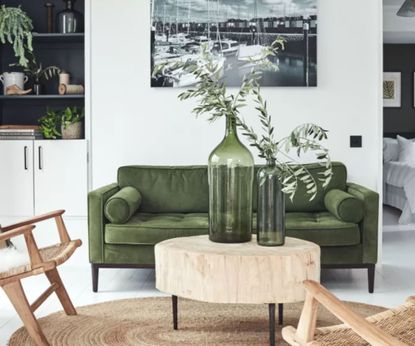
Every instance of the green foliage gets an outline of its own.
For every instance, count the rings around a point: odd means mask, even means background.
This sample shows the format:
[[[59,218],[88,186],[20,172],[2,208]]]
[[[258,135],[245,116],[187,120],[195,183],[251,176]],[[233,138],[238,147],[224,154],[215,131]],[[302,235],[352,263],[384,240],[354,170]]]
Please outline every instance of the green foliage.
[[[48,139],[56,139],[62,136],[59,130],[62,126],[65,128],[71,124],[83,121],[85,111],[83,107],[82,109],[75,107],[68,107],[62,110],[55,110],[47,109],[46,115],[39,119],[40,128],[44,137]]]
[[[160,64],[153,70],[153,76],[165,75],[172,71],[181,69],[193,74],[199,79],[196,87],[179,94],[179,100],[186,100],[192,98],[198,99],[199,103],[192,111],[196,116],[207,115],[210,122],[225,116],[235,119],[237,126],[242,129],[242,134],[246,136],[251,146],[257,149],[259,153],[259,157],[265,159],[269,165],[275,165],[279,169],[281,181],[283,185],[283,191],[293,200],[299,184],[304,184],[311,201],[316,197],[318,186],[327,187],[332,177],[332,167],[329,152],[320,142],[327,139],[327,131],[314,124],[304,124],[294,129],[289,136],[278,141],[275,137],[275,129],[272,124],[272,118],[268,111],[267,102],[262,97],[259,83],[265,71],[269,70],[278,71],[278,66],[272,63],[268,57],[278,55],[279,50],[284,48],[284,40],[278,39],[269,47],[263,49],[261,56],[255,59],[247,59],[247,63],[256,65],[244,78],[241,86],[238,92],[234,94],[228,93],[221,77],[222,73],[221,68],[215,61],[207,45],[202,45],[200,57],[197,62],[192,61]],[[297,158],[310,151],[315,153],[316,159],[324,168],[316,180],[306,167],[290,154],[295,151]],[[262,134],[258,135],[254,130],[240,115],[240,110],[248,105],[252,97],[261,127]]]
[[[61,122],[64,128],[71,124],[77,123],[82,121],[84,117],[84,108],[80,109],[76,107],[68,107],[62,111],[61,114]]]
[[[42,67],[42,63],[38,63],[34,54],[32,50],[29,54],[28,52],[29,56],[26,66],[19,64],[21,63],[13,64],[9,66],[17,66],[22,67],[24,73],[30,77],[32,77],[35,83],[39,84],[42,78],[48,80],[56,76],[58,76],[61,71],[60,67],[55,66],[51,66],[44,68]]]
[[[25,53],[32,51],[32,34],[33,26],[31,18],[20,7],[7,7],[4,5],[0,5],[0,42],[3,44],[10,43],[13,47],[15,55],[19,60],[19,65],[26,67],[28,66],[28,60]]]
[[[56,139],[60,137],[61,135],[58,129],[60,126],[60,120],[61,118],[58,111],[50,110],[52,109],[47,109],[47,111],[46,115],[39,119],[40,127],[41,130],[44,137],[44,138],[49,139]]]

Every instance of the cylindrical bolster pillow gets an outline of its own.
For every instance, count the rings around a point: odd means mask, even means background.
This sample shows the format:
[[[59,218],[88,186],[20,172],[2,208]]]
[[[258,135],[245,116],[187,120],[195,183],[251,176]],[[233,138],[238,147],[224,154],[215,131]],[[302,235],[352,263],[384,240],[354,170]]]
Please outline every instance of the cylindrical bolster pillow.
[[[139,191],[133,187],[124,187],[114,195],[108,199],[105,205],[104,210],[105,215],[108,220],[112,223],[119,224],[123,224],[127,222],[131,217],[139,208],[141,203],[142,197]]]
[[[339,219],[346,222],[358,223],[363,219],[364,215],[364,206],[362,201],[351,195],[341,190],[333,189],[326,194],[324,200],[325,205],[328,211],[335,215]]]

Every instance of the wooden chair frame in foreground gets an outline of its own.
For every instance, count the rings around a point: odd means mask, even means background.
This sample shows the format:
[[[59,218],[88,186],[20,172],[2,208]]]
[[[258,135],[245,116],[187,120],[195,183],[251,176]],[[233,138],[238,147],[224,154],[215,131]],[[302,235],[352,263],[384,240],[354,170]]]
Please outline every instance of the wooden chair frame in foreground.
[[[313,281],[305,281],[304,283],[307,293],[306,298],[297,329],[290,326],[283,328],[282,332],[284,340],[291,345],[298,346],[317,346],[322,344],[318,342],[318,337],[315,337],[316,330],[317,312],[318,304],[321,303],[329,311],[344,323],[345,325],[371,345],[382,346],[407,346],[407,345],[371,323],[371,318],[365,319],[353,312],[349,308],[326,289],[318,283]],[[386,319],[393,314],[390,310],[377,315],[377,319],[384,318]],[[338,341],[340,342],[342,337],[341,332],[346,327],[338,325]],[[415,297],[407,299],[409,303],[415,303]],[[335,334],[337,326],[330,327]]]
[[[2,228],[0,236],[0,241],[7,240],[20,235],[24,237],[30,260],[30,264],[10,269],[8,272],[0,273],[0,287],[2,287],[24,324],[28,333],[36,344],[44,346],[49,344],[40,327],[34,315],[35,310],[55,291],[67,315],[76,315],[76,311],[68,295],[56,268],[70,258],[76,249],[82,244],[81,240],[71,240],[69,236],[62,217],[64,210],[60,210],[32,218],[26,221]],[[46,248],[39,249],[32,232],[35,227],[35,223],[54,218],[56,223],[60,239],[60,243]],[[21,283],[21,279],[40,274],[45,274],[51,284],[49,288],[45,290],[33,304],[29,304]]]

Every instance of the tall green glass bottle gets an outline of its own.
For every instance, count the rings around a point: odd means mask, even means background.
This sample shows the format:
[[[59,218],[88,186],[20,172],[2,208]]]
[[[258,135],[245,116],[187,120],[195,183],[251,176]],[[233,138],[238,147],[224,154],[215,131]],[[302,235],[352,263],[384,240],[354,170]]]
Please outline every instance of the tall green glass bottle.
[[[254,160],[252,155],[248,149],[242,144],[238,138],[235,119],[230,116],[226,116],[226,133],[222,142],[214,149],[209,158],[208,170],[209,176],[209,237],[211,241],[223,243],[235,243],[248,242],[251,240],[252,222],[252,192],[254,172]]]
[[[266,246],[282,246],[285,242],[285,196],[280,178],[280,170],[275,164],[275,162],[268,162],[266,166],[262,167],[258,172],[257,177],[257,189],[258,193],[257,214],[257,241],[259,245]]]

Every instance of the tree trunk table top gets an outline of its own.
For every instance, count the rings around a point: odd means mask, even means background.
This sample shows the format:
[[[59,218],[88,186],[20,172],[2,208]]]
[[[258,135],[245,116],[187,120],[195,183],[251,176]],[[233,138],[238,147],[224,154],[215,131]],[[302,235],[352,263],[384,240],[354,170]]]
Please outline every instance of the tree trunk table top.
[[[285,245],[280,247],[264,247],[257,245],[255,235],[250,243],[226,244],[211,242],[207,236],[194,236],[190,237],[176,238],[161,242],[155,246],[156,268],[156,286],[160,291],[173,295],[189,299],[213,303],[259,304],[302,302],[305,298],[305,290],[302,284],[304,280],[320,280],[320,249],[318,245],[307,241],[287,237]]]

